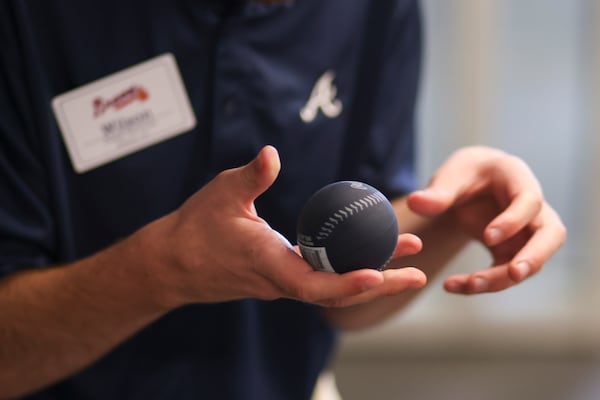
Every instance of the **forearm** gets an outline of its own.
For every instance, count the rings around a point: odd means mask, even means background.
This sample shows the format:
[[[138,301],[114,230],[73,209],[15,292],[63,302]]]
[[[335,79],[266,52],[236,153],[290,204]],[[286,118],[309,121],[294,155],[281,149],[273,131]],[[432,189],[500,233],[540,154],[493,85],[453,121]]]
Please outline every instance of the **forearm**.
[[[27,271],[10,276],[0,282],[0,398],[19,396],[38,389],[68,376],[85,367],[109,351],[128,337],[157,318],[164,312],[156,283],[156,277],[151,275],[152,249],[145,237],[149,232],[137,232],[129,238],[101,252],[80,261],[64,266]]]
[[[464,247],[468,241],[468,237],[457,229],[455,224],[450,215],[431,219],[420,217],[408,209],[405,198],[393,201],[401,231],[413,233],[420,237],[423,242],[423,250],[417,255],[401,258],[390,263],[389,268],[399,268],[407,266],[414,266],[424,271],[429,279],[435,277]],[[368,327],[384,320],[402,309],[421,292],[416,290],[408,290],[396,295],[383,297],[373,301],[345,308],[327,308],[323,309],[324,316],[336,327],[346,330],[354,330]]]

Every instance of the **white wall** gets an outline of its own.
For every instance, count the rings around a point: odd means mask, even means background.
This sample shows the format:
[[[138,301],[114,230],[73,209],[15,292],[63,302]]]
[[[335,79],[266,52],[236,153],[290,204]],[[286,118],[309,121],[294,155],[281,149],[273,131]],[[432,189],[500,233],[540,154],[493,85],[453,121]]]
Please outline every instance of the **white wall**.
[[[447,294],[442,289],[442,279],[453,272],[474,270],[488,265],[487,253],[473,245],[437,280],[433,281],[411,308],[388,323],[371,331],[345,336],[338,361],[345,382],[359,383],[361,359],[372,370],[379,356],[388,365],[405,365],[402,360],[437,360],[441,357],[451,358],[464,367],[465,357],[482,357],[492,363],[508,354],[515,364],[524,365],[526,360],[548,357],[565,367],[584,359],[590,375],[600,379],[595,359],[600,350],[600,267],[597,260],[600,255],[600,214],[595,209],[600,202],[599,118],[598,107],[600,88],[600,17],[600,0],[423,0],[427,44],[426,61],[420,113],[419,171],[424,183],[454,148],[470,144],[484,144],[498,147],[518,155],[527,161],[542,183],[547,198],[560,214],[569,231],[568,242],[537,276],[502,293],[465,297]],[[407,383],[400,375],[395,383],[399,387]],[[600,398],[600,387],[595,387],[593,398]],[[463,384],[468,385],[469,377],[465,374]],[[414,393],[409,398],[426,398]],[[430,366],[419,364],[430,373]],[[504,378],[497,372],[498,383]],[[476,366],[473,371],[486,371]],[[571,395],[576,388],[568,387]]]

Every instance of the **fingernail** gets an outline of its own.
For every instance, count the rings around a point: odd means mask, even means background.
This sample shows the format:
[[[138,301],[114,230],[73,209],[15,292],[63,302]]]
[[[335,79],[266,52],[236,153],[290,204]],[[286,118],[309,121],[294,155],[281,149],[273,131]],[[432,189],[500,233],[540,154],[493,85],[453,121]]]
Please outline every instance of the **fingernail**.
[[[497,228],[492,228],[488,230],[487,235],[487,240],[489,245],[494,245],[498,243],[502,240],[503,236],[503,234],[501,230]]]
[[[520,279],[524,279],[525,278],[529,275],[531,271],[531,267],[527,261],[519,261],[515,266],[519,274]]]
[[[447,282],[445,286],[447,291],[456,292],[460,291],[462,286],[461,284],[457,282],[451,281],[452,282]]]
[[[480,277],[476,277],[473,281],[473,288],[474,292],[478,292],[477,293],[485,291],[488,287],[488,283],[486,279]]]

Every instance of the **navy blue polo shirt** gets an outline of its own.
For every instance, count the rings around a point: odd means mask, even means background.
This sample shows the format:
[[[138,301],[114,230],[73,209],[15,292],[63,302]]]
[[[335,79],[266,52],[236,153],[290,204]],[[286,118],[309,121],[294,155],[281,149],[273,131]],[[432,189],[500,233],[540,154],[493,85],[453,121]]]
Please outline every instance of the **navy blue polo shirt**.
[[[373,2],[369,0],[302,0],[265,4],[241,1],[175,0],[85,1],[8,0],[0,2],[0,274],[76,260],[99,250],[174,209],[219,172],[249,162],[264,144],[273,144],[280,152],[283,170],[273,187],[256,201],[257,211],[275,228],[294,242],[296,218],[306,199],[321,186],[343,178],[368,182],[392,198],[414,187],[413,155],[414,113],[420,63],[420,22],[416,0],[389,0],[390,10],[376,23],[369,23]],[[268,302],[246,300],[216,304],[197,304],[172,311],[81,372],[35,394],[31,399],[307,399],[319,372],[326,366],[335,342],[335,333],[320,317],[318,307],[286,300]],[[192,130],[83,173],[75,173],[50,104],[53,97],[167,52],[174,55],[198,124]]]

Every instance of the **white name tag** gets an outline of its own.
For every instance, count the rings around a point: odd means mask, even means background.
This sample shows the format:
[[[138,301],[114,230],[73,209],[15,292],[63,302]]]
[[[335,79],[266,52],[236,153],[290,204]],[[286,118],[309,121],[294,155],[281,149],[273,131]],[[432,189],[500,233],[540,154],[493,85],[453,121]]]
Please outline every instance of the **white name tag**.
[[[172,54],[165,54],[57,96],[51,102],[55,114],[75,170],[80,174],[190,130],[196,125],[196,120],[175,60]]]

